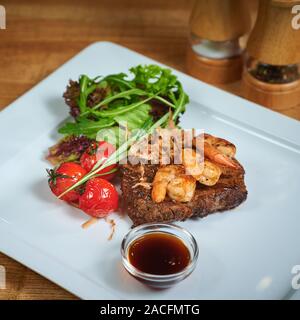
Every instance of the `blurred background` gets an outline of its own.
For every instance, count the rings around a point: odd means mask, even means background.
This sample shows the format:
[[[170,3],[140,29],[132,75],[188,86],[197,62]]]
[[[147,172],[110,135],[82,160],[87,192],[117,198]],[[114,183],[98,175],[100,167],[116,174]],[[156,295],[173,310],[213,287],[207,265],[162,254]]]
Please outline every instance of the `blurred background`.
[[[187,41],[189,17],[194,1],[190,0],[62,0],[27,0],[5,0],[0,3],[6,7],[7,23],[6,30],[0,32],[0,108],[4,107],[78,52],[89,44],[98,41],[112,41],[123,45],[176,68],[183,70]]]
[[[113,41],[182,71],[185,71],[185,59],[189,33],[189,19],[195,0],[66,0],[2,0],[1,4],[6,8],[7,21],[5,30],[0,30],[0,109],[3,108],[85,47],[89,44],[98,41]],[[235,84],[225,87],[229,90],[239,94],[239,86]],[[255,12],[257,0],[248,0]]]

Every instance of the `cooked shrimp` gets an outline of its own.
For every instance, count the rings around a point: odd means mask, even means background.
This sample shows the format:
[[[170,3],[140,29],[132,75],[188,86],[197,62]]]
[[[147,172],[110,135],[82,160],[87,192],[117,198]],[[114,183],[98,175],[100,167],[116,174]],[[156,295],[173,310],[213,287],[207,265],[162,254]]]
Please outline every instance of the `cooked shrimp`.
[[[184,169],[182,166],[174,165],[170,165],[165,167],[160,168],[156,173],[153,183],[152,196],[153,201],[157,203],[164,201],[167,193],[170,198],[176,201],[183,202],[187,202],[191,200],[194,194],[196,187],[196,180],[191,176],[184,174]]]
[[[205,160],[204,163],[204,168],[203,173],[196,178],[201,184],[203,184],[207,186],[211,186],[215,185],[218,181],[220,177],[222,172],[220,168],[215,164],[207,160]]]
[[[182,169],[178,166],[174,165],[169,165],[158,169],[154,178],[152,192],[152,198],[154,202],[158,203],[162,202],[165,198],[167,193],[167,187],[169,183],[171,180],[175,179],[176,175],[176,174],[180,174]]]
[[[183,202],[189,202],[193,197],[195,192],[196,186],[196,180],[191,176],[183,174],[178,175],[180,176],[175,177],[175,179],[171,180],[168,185],[167,188],[167,192],[170,198],[176,201]]]
[[[231,158],[235,156],[236,152],[236,148],[235,145],[228,141],[222,138],[216,137],[209,134],[205,134],[204,136],[205,142],[209,143],[211,145],[221,152],[223,154]]]
[[[204,149],[204,155],[210,160],[219,164],[233,168],[238,168],[237,164],[231,159],[235,155],[236,149],[234,145],[226,140],[212,136],[208,134],[205,134],[203,143]],[[200,135],[194,139],[193,144],[201,145],[198,139],[203,139],[203,135]]]
[[[202,157],[199,150],[195,150],[191,148],[187,148],[183,149],[183,157],[182,157],[184,168],[185,166],[186,173],[194,177],[198,176],[202,173],[204,169],[204,165]]]
[[[206,142],[204,142],[204,155],[211,160],[219,164],[229,167],[233,168],[237,168],[237,164],[230,158],[226,155],[222,153],[217,149]]]

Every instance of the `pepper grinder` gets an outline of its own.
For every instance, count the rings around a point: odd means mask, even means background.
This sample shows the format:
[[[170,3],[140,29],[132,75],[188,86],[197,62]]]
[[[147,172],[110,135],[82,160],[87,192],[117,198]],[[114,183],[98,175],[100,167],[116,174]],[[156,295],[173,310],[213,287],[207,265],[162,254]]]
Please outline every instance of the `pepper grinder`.
[[[300,4],[300,0],[295,1],[291,0],[260,0],[258,14],[255,26],[249,38],[247,46],[247,57],[242,80],[242,88],[244,97],[255,102],[279,111],[284,108],[296,106],[300,103],[300,31],[293,28],[292,21],[294,17],[292,11],[293,5]]]
[[[193,9],[190,20],[190,44],[187,50],[187,56],[186,67],[189,74],[206,82],[214,84],[222,84],[236,81],[241,78],[243,67],[243,55],[244,47],[241,42],[242,37],[249,32],[251,27],[251,22],[250,11],[248,7],[248,1],[244,0],[197,0]]]

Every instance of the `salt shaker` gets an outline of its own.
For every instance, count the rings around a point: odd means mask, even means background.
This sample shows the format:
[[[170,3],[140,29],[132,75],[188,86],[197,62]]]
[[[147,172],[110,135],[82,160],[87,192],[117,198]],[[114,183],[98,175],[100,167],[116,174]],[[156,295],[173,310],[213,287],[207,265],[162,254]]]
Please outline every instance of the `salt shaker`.
[[[241,78],[243,65],[243,55],[244,47],[241,40],[251,29],[251,24],[250,11],[248,7],[248,1],[242,0],[197,0],[193,9],[190,20],[190,44],[187,51],[187,60],[186,64],[188,73],[204,81],[215,84],[233,82]]]

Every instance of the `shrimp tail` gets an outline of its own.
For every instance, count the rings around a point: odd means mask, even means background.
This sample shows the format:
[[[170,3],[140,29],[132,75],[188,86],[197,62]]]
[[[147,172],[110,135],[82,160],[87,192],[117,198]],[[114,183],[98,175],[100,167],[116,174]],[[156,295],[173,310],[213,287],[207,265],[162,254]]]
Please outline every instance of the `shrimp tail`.
[[[217,154],[212,160],[217,163],[225,166],[230,167],[234,169],[237,169],[238,167],[238,165],[232,160],[226,156],[222,154]]]
[[[208,143],[206,142],[204,142],[204,153],[206,157],[210,159],[210,160],[222,165],[236,169],[238,166],[234,161],[227,156],[218,151],[218,150]]]

